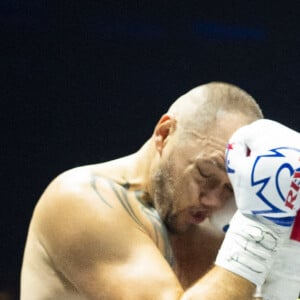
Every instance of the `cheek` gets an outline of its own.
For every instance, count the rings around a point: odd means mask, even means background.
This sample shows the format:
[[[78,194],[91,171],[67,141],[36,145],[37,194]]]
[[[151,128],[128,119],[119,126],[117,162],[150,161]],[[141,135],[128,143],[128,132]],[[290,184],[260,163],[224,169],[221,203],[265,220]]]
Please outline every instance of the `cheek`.
[[[201,190],[201,183],[197,182],[194,178],[190,177],[186,176],[188,177],[182,177],[176,189],[178,192],[176,193],[177,199],[178,209],[182,209],[182,210],[188,207],[197,206],[199,205],[199,202]]]
[[[169,184],[172,186],[174,194],[172,195],[174,196],[172,201],[173,205],[176,210],[182,210],[189,206],[194,205],[195,202],[199,201],[200,189],[200,185],[195,178],[195,171],[189,163],[185,160],[183,161],[182,157],[171,157],[174,158],[170,160],[169,168],[168,168],[171,179]],[[181,160],[181,164],[177,163]]]

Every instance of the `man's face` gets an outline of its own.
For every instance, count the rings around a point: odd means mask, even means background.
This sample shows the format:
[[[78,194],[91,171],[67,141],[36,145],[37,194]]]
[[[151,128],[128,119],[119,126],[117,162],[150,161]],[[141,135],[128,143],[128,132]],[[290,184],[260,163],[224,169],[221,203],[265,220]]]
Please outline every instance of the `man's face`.
[[[171,144],[162,157],[159,165],[152,179],[153,181],[154,193],[153,198],[155,207],[169,230],[174,233],[178,233],[186,231],[193,224],[198,224],[202,222],[216,210],[222,207],[233,195],[233,191],[228,177],[225,170],[225,165],[224,154],[227,141],[234,130],[222,130],[223,125],[219,130],[212,131],[210,135],[202,135],[195,133],[190,139],[173,145]]]

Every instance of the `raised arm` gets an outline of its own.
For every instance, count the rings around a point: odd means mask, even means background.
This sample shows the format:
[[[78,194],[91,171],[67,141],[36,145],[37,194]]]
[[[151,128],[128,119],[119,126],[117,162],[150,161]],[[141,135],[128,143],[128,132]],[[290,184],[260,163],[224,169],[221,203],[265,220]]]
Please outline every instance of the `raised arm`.
[[[241,292],[240,287],[246,295],[240,295],[241,299],[247,299],[255,285],[261,286],[267,277],[267,281],[263,288],[263,293],[266,299],[295,299],[299,293],[297,266],[293,261],[297,261],[297,256],[300,252],[299,245],[293,244],[289,241],[291,228],[300,205],[299,192],[300,180],[300,134],[276,122],[268,120],[260,120],[237,131],[233,136],[229,144],[227,155],[227,169],[233,186],[238,209],[230,224],[230,226],[218,255],[216,263],[225,269],[215,268],[202,279],[189,291],[187,299],[193,299],[194,294],[210,288],[220,280],[220,299],[236,299],[237,293]],[[282,280],[286,278],[288,273],[294,280],[285,280],[286,287],[282,289]],[[271,270],[275,260],[276,271],[275,276]],[[255,284],[251,286],[247,280],[243,281],[237,274]],[[229,274],[223,269],[230,270],[233,274]],[[273,292],[275,286],[281,287],[275,289],[277,293]],[[293,259],[289,256],[292,252],[294,255]],[[232,296],[226,298],[231,292]]]

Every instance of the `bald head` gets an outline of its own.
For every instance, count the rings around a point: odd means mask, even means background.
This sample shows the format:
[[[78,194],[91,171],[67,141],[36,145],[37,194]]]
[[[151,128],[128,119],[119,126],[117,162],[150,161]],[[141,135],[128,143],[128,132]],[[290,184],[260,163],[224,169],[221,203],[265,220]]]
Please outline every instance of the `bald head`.
[[[231,114],[239,115],[245,119],[246,124],[263,117],[261,110],[255,100],[245,91],[231,84],[220,82],[212,82],[197,87],[191,90],[176,100],[171,106],[168,111],[177,121],[178,123],[187,128],[194,127],[201,130],[206,131],[214,125],[216,121],[225,114]]]

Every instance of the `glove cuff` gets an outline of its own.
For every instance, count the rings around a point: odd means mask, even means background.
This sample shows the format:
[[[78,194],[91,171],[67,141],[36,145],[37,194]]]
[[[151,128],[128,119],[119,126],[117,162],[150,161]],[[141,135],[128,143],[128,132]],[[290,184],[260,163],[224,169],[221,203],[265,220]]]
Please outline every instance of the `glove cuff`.
[[[239,275],[257,285],[262,285],[272,265],[277,252],[284,237],[288,234],[289,230],[260,219],[253,216],[248,216],[244,215],[239,211],[237,211],[231,221],[229,229],[226,234],[222,245],[217,256],[216,264],[234,273]]]

